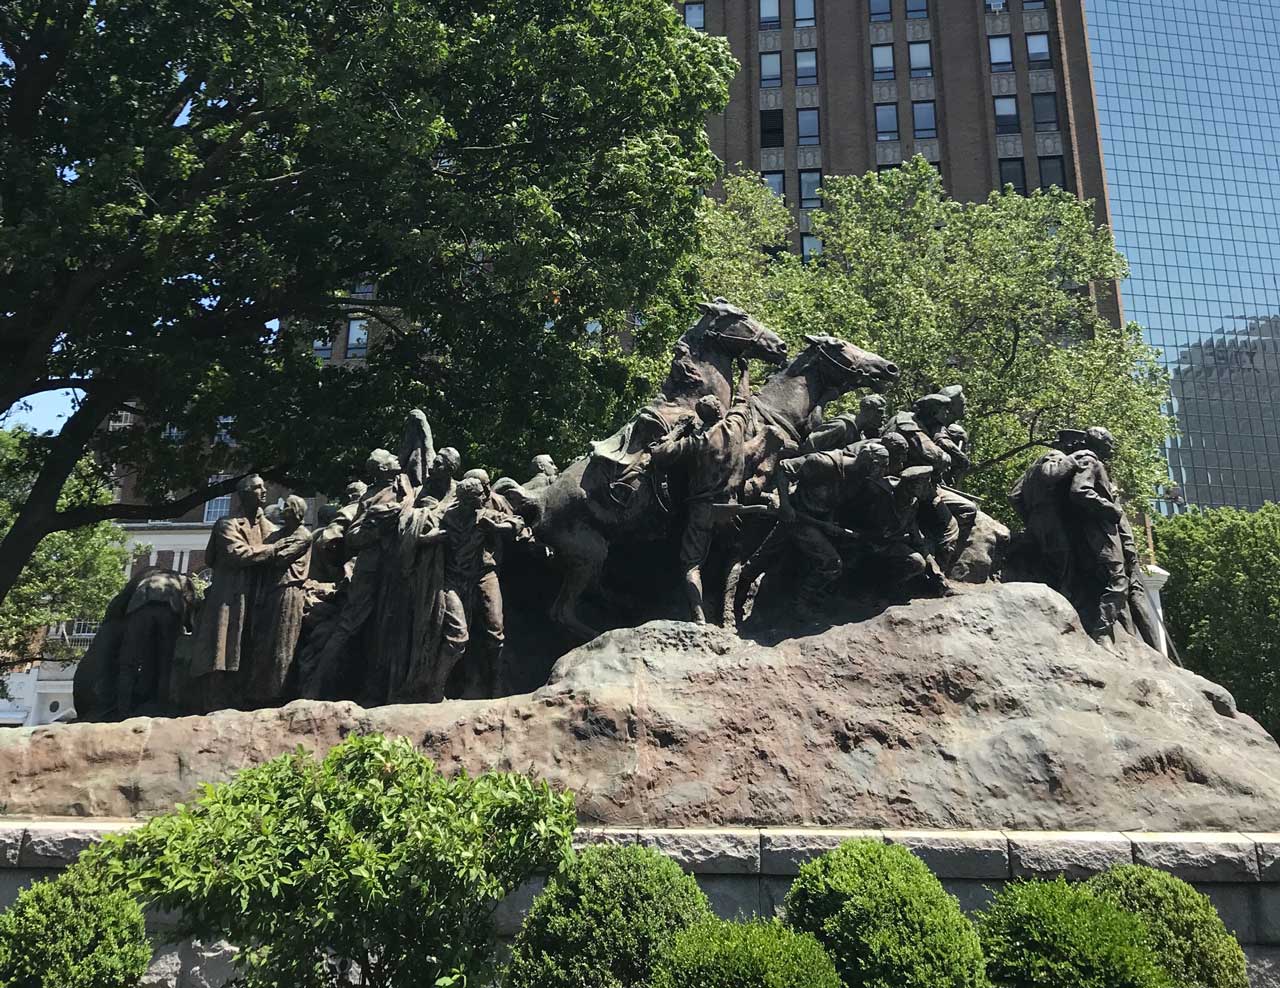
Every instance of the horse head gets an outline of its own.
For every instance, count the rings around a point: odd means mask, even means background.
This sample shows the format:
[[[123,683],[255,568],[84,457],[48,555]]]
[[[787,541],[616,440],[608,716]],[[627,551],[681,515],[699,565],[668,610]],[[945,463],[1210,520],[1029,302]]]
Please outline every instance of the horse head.
[[[805,364],[817,369],[827,387],[844,393],[867,387],[881,394],[898,381],[901,372],[896,365],[874,353],[862,349],[836,337],[821,335],[806,335],[805,340],[809,345],[805,355],[810,360],[797,360],[796,364]]]
[[[777,334],[744,311],[720,297],[709,303],[700,303],[702,338],[704,346],[714,348],[733,358],[759,359],[776,366],[782,366],[787,360],[787,345]]]

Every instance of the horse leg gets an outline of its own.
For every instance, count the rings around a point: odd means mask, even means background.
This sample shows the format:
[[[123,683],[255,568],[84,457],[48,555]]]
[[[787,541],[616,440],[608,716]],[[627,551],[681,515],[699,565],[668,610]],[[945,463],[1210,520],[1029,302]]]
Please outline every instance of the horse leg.
[[[575,635],[588,641],[600,633],[581,619],[579,612],[582,597],[589,587],[598,586],[603,567],[608,554],[608,544],[600,534],[590,529],[582,528],[575,535],[571,550],[561,552],[565,567],[560,590],[551,609],[552,619]]]

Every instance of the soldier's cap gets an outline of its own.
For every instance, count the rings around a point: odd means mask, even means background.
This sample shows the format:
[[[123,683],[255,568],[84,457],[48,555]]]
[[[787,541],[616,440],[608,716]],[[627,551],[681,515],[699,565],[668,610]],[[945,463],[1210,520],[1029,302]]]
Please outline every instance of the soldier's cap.
[[[1086,431],[1075,429],[1064,429],[1058,431],[1056,445],[1061,448],[1084,445],[1088,437]]]
[[[903,481],[911,481],[931,476],[933,473],[933,467],[922,465],[918,465],[905,468],[900,475]]]
[[[914,404],[914,409],[919,413],[938,412],[951,407],[951,397],[941,393],[934,393],[919,398]]]

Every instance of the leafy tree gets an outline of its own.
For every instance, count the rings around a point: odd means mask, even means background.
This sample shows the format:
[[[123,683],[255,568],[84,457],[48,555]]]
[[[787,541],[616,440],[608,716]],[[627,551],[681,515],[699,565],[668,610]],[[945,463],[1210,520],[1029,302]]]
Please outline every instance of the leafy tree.
[[[1155,527],[1156,557],[1171,575],[1162,592],[1166,623],[1185,663],[1194,671],[1230,689],[1241,708],[1256,718],[1273,735],[1280,734],[1280,504],[1268,503],[1254,513],[1232,508],[1193,511],[1160,521]]]
[[[225,936],[242,949],[236,959],[250,988],[335,988],[358,985],[398,988],[426,985],[442,988],[487,984],[493,961],[493,913],[500,901],[537,873],[561,868],[572,856],[573,800],[523,776],[496,773],[447,779],[406,740],[367,735],[348,738],[320,762],[302,750],[239,773],[231,783],[209,787],[200,799],[89,852],[89,860],[146,904],[177,912],[188,934]]]
[[[0,605],[0,668],[35,658],[41,653],[44,629],[50,625],[79,618],[93,618],[102,613],[108,602],[124,583],[123,571],[128,558],[124,532],[114,523],[102,522],[76,530],[51,533],[39,543],[9,595]],[[0,430],[0,535],[9,529],[34,477],[33,448],[42,440],[34,433],[21,429]],[[101,473],[91,459],[82,459],[69,479],[62,498],[63,503],[76,500],[104,503],[111,497]]]
[[[281,0],[13,1],[0,10],[0,270],[0,410],[44,391],[73,387],[85,394],[59,435],[42,443],[39,474],[0,546],[0,599],[43,535],[109,518],[174,517],[235,483],[208,484],[210,474],[255,470],[300,488],[335,489],[418,403],[453,444],[497,466],[537,444],[578,442],[639,386],[616,345],[587,331],[588,320],[636,310],[692,244],[700,194],[718,175],[702,122],[725,104],[734,64],[723,42],[683,28],[666,0],[626,0],[570,6],[555,0],[481,0],[463,5],[416,0],[357,0],[301,6]],[[146,504],[57,504],[65,483],[87,450],[131,473]],[[323,372],[312,355],[312,339],[354,315],[386,330],[364,368]],[[148,417],[130,429],[101,430],[107,416],[138,401]],[[378,301],[349,296],[350,285],[377,282]],[[215,440],[227,415],[234,444]]]
[[[1116,329],[1098,315],[1087,287],[1126,276],[1126,267],[1107,230],[1096,225],[1090,205],[1058,190],[1022,196],[1005,189],[982,203],[960,203],[947,197],[937,172],[920,157],[898,170],[856,177],[827,177],[823,190],[825,209],[813,214],[813,228],[825,244],[822,256],[808,265],[780,250],[794,233],[786,207],[755,177],[728,178],[725,199],[704,206],[704,243],[685,278],[671,287],[671,295],[722,294],[746,307],[798,346],[803,333],[835,334],[893,359],[903,370],[902,380],[888,396],[897,407],[908,407],[914,398],[954,382],[964,385],[975,468],[965,482],[989,512],[1009,519],[1007,489],[1061,427],[1099,424],[1109,427],[1121,442],[1113,474],[1139,508],[1165,474],[1159,448],[1171,425],[1161,411],[1167,381],[1136,324]],[[673,331],[687,315],[674,300],[664,314]]]

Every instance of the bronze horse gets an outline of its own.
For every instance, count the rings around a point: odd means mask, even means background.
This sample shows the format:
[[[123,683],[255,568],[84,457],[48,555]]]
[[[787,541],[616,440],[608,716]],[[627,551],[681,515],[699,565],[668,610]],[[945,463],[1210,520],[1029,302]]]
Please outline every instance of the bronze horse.
[[[508,481],[503,490],[532,525],[537,538],[553,550],[563,569],[563,584],[550,612],[554,621],[585,639],[597,633],[578,615],[581,598],[588,588],[597,588],[612,544],[665,531],[666,519],[653,473],[643,468],[643,457],[650,444],[693,417],[693,406],[701,395],[716,394],[727,408],[731,394],[730,371],[733,360],[759,356],[775,362],[784,349],[779,338],[745,313],[720,300],[703,308],[703,319],[682,338],[662,394],[609,439],[593,445],[593,453],[573,463],[545,490],[529,494]],[[898,379],[898,368],[882,358],[833,337],[806,337],[809,347],[785,368],[777,372],[749,402],[752,414],[747,437],[749,457],[746,484],[751,484],[752,473],[766,468],[782,446],[807,436],[814,411],[843,393],[865,386],[883,390]]]

